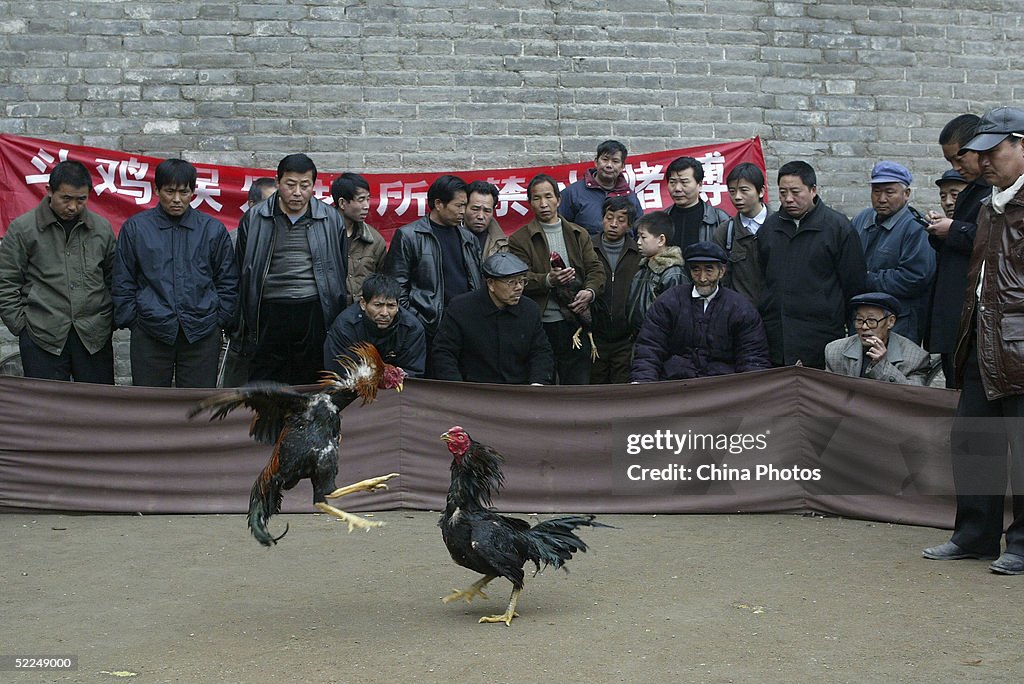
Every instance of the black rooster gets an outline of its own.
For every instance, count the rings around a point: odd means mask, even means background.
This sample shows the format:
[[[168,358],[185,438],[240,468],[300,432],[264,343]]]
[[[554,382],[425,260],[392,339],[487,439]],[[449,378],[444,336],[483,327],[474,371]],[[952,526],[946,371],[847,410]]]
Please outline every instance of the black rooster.
[[[469,602],[476,596],[487,598],[482,589],[492,580],[499,576],[509,579],[513,587],[505,614],[480,617],[479,623],[504,622],[507,626],[518,615],[515,611],[519,596],[524,586],[524,565],[528,560],[534,562],[535,574],[548,565],[559,568],[578,551],[586,552],[587,546],[573,531],[580,526],[611,527],[594,521],[595,515],[564,516],[543,521],[532,527],[526,521],[497,514],[489,509],[491,498],[505,482],[501,470],[502,456],[492,448],[474,441],[462,427],[454,426],[441,436],[453,456],[450,485],[445,510],[439,522],[443,539],[453,560],[460,565],[484,575],[466,590],[455,590],[443,599],[444,603],[461,599]]]
[[[267,523],[271,516],[280,511],[283,490],[291,489],[302,479],[309,478],[313,486],[313,501],[316,508],[347,523],[349,532],[356,527],[366,529],[383,525],[337,509],[325,501],[360,491],[372,492],[387,488],[386,481],[399,475],[395,472],[337,489],[338,452],[341,435],[341,410],[359,398],[364,405],[373,401],[380,389],[402,389],[405,373],[403,369],[384,363],[373,344],[363,343],[351,348],[356,358],[338,357],[344,372],[343,377],[331,372],[323,372],[319,393],[303,394],[284,384],[273,382],[256,382],[206,399],[189,411],[189,419],[206,410],[212,411],[210,420],[222,419],[233,410],[243,405],[256,412],[250,427],[250,434],[257,442],[275,445],[271,457],[252,487],[248,515],[248,526],[258,542],[265,546],[272,546],[288,532],[288,526],[276,539],[268,532]]]
[[[552,293],[559,308],[566,320],[575,322],[578,327],[572,337],[572,342],[575,349],[582,349],[581,333],[586,333],[591,345],[591,356],[592,362],[600,357],[592,335],[592,312],[589,305],[580,313],[575,312],[568,306],[583,288],[583,281],[577,276],[571,283],[564,285],[553,284]],[[552,251],[549,256],[551,269],[566,269],[566,263],[557,251]]]

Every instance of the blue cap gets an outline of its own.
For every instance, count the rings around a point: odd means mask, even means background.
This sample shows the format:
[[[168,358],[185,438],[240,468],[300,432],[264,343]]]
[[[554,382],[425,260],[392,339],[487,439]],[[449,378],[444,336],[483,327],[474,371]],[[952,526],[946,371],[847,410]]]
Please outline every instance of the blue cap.
[[[967,183],[967,180],[956,170],[951,168],[945,171],[940,178],[935,181],[936,186],[941,186],[944,182],[953,181]]]
[[[683,255],[684,261],[688,263],[693,262],[719,262],[724,264],[728,262],[728,256],[723,248],[714,243],[706,241],[700,241],[690,245],[684,250]]]
[[[900,305],[898,300],[893,296],[883,292],[869,292],[852,297],[850,301],[851,306],[855,307],[860,305],[873,306],[881,309],[892,315],[900,317]]]
[[[912,173],[904,166],[895,162],[883,160],[875,164],[872,170],[870,184],[883,183],[890,183],[894,182],[902,184],[909,187],[912,183]]]

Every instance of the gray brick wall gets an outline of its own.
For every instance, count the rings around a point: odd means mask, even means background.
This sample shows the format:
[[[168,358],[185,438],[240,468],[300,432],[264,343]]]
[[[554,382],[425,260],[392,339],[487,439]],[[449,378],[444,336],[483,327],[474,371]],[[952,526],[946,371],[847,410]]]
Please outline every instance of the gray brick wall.
[[[933,181],[946,166],[935,142],[941,126],[953,116],[1023,99],[1024,73],[1013,61],[1024,39],[1024,0],[791,0],[783,2],[748,0],[506,0],[493,10],[467,0],[390,0],[116,2],[44,0],[28,3],[0,0],[0,131],[156,155],[179,155],[195,161],[273,167],[284,152],[305,151],[324,169],[382,171],[482,168],[571,162],[590,157],[601,138],[617,137],[636,153],[761,135],[771,177],[782,162],[801,157],[817,167],[822,197],[849,215],[868,205],[867,174],[874,161],[887,157],[907,164],[915,174],[916,206],[932,209],[937,202]]]

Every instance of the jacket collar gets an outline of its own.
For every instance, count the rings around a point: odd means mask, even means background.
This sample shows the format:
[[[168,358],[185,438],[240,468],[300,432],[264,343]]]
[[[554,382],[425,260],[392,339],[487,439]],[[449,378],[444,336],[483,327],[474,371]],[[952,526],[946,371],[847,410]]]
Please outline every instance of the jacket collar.
[[[278,202],[278,192],[276,192],[269,197],[253,207],[253,210],[258,212],[261,217],[271,219],[276,213],[280,213]],[[328,218],[327,210],[328,206],[315,197],[311,197],[308,209],[310,217],[314,220],[324,220]],[[336,211],[334,208],[330,211]]]
[[[60,220],[53,211],[49,203],[49,199],[47,195],[36,208],[36,214],[37,226],[42,229],[60,225]],[[95,215],[90,212],[87,208],[83,208],[76,225],[89,229],[93,229],[96,227],[95,220]]]
[[[615,185],[610,191],[599,184],[596,178],[596,169],[590,168],[586,173],[583,180],[585,185],[588,189],[598,189],[607,193],[608,197],[626,196],[632,193],[631,189],[624,173],[620,173]]]
[[[904,349],[902,339],[898,334],[894,333],[890,330],[888,342],[886,344],[886,352],[885,359],[894,365],[905,360]],[[854,334],[848,338],[849,342],[845,346],[843,350],[843,356],[848,359],[860,362],[864,354],[862,345],[858,335]]]

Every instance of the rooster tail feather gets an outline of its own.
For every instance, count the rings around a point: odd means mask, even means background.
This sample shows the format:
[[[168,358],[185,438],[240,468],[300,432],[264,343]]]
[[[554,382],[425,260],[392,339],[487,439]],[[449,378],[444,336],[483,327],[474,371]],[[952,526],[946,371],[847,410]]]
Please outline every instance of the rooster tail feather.
[[[577,551],[584,552],[589,548],[574,532],[577,528],[585,526],[594,527],[613,527],[608,525],[594,521],[596,516],[591,515],[565,516],[542,521],[532,528],[526,533],[531,542],[530,552],[528,558],[536,566],[561,568]]]
[[[276,447],[273,455],[256,480],[251,490],[248,514],[248,526],[255,539],[261,544],[268,547],[273,545],[287,534],[288,530],[287,524],[284,532],[276,538],[271,535],[267,528],[267,522],[272,515],[280,511],[282,500],[282,490],[278,475],[279,465],[278,451]]]

